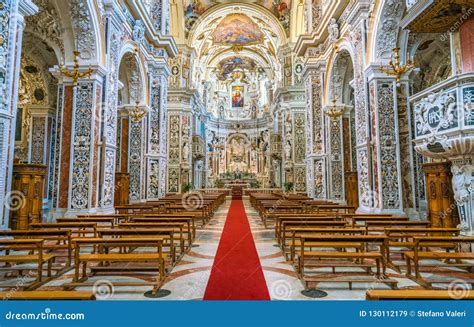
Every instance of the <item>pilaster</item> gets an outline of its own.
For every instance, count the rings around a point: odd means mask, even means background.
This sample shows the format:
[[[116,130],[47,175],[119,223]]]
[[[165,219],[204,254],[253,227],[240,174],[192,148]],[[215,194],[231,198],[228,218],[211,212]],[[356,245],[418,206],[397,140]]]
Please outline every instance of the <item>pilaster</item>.
[[[0,9],[0,41],[0,170],[3,174],[0,174],[0,229],[4,229],[8,227],[12,170],[15,136],[15,125],[17,112],[18,92],[18,85],[20,69],[22,42],[24,27],[24,17],[32,15],[36,13],[38,9],[30,0],[7,0],[2,2],[2,6]]]

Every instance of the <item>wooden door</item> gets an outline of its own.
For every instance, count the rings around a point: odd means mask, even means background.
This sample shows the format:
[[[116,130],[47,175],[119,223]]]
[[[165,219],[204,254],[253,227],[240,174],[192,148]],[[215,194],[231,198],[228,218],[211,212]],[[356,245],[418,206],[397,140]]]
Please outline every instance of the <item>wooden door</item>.
[[[358,176],[357,172],[345,172],[345,193],[347,205],[357,207],[355,208],[359,207],[358,180]]]
[[[29,229],[29,224],[42,222],[43,208],[43,196],[45,180],[45,176],[47,175],[47,166],[31,164],[14,164],[13,169],[13,173],[12,190],[9,199],[11,212],[10,225],[12,229]]]
[[[431,221],[432,227],[443,227],[450,228],[455,227],[459,224],[459,220],[457,206],[454,200],[454,196],[452,186],[452,176],[449,162],[443,162],[439,163],[428,163],[423,165],[423,169],[425,173],[426,178],[428,218]]]
[[[115,185],[114,202],[114,206],[119,206],[128,205],[129,203],[129,174],[127,173],[116,173],[115,178]]]

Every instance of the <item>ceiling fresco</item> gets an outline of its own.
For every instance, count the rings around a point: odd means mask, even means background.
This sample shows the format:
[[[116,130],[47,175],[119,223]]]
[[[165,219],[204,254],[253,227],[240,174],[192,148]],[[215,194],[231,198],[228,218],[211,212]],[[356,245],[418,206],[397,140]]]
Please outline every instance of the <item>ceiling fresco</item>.
[[[212,34],[212,39],[214,44],[230,46],[240,46],[263,43],[264,35],[255,22],[247,16],[242,14],[232,14],[225,17],[219,24]]]
[[[218,4],[223,3],[230,2],[232,1],[220,0],[184,0],[185,32],[188,34],[198,19],[205,11]],[[255,0],[254,3],[266,8],[272,12],[278,19],[288,34],[290,25],[290,16],[291,0]]]
[[[225,60],[218,64],[218,78],[223,81],[228,79],[230,75],[236,70],[249,71],[254,71],[256,68],[256,64],[252,59],[248,58],[237,57],[233,57]]]

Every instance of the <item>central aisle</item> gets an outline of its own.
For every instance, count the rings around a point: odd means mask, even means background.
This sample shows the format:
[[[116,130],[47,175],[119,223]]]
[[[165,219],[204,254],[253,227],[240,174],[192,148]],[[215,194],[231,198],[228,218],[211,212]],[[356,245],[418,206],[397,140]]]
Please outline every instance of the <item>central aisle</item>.
[[[232,200],[231,204],[212,269],[209,281],[204,296],[204,300],[270,300],[270,296],[266,283],[248,220],[242,200]]]

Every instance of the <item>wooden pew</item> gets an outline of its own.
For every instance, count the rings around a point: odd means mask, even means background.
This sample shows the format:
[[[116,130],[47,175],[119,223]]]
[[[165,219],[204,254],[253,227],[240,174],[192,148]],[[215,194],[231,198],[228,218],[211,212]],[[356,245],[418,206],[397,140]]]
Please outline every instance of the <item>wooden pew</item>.
[[[67,255],[66,268],[71,266],[72,262],[72,249],[73,251],[71,240],[72,239],[70,230],[60,230],[46,229],[44,230],[40,229],[36,230],[35,229],[31,230],[4,230],[0,231],[0,236],[5,237],[10,237],[16,239],[39,239],[44,240],[42,247],[44,252],[56,252],[55,255],[60,258],[58,251],[63,250],[67,250]]]
[[[187,248],[190,248],[194,240],[193,235],[193,231],[189,222],[190,221],[184,222],[152,222],[146,221],[148,222],[140,222],[120,223],[118,227],[119,228],[141,229],[145,229],[150,228],[148,229],[165,228],[167,227],[172,228],[176,228],[183,231],[183,234],[187,234]]]
[[[336,215],[302,214],[281,214],[276,216],[275,221],[275,235],[277,238],[280,237],[282,230],[282,226],[284,222],[312,221],[337,221],[346,225],[345,221],[341,221]]]
[[[289,228],[289,233],[291,233],[289,248],[289,260],[294,263],[295,255],[297,248],[301,246],[300,239],[301,234],[312,234],[331,235],[335,234],[340,235],[363,235],[367,232],[362,228],[345,228],[345,226],[339,226],[339,228],[325,226],[324,228],[318,227],[299,226],[297,227],[293,226]],[[333,245],[337,245],[339,249],[347,249],[352,248],[358,251],[363,251],[362,243],[358,242],[346,242],[334,244],[331,243],[314,241],[315,242],[306,242],[306,246],[311,250],[313,248],[333,248]],[[283,242],[283,250],[286,258],[287,251],[285,247],[286,239],[284,244]]]
[[[352,225],[355,226],[359,224],[359,223],[363,223],[364,225],[368,222],[377,221],[384,221],[382,220],[393,221],[406,222],[410,219],[407,217],[387,217],[385,218],[381,217],[367,216],[363,215],[361,216],[353,216],[348,218],[351,222],[352,220]]]
[[[167,206],[167,210],[168,214],[192,214],[197,218],[201,220],[202,224],[201,226],[204,226],[208,222],[211,217],[209,213],[206,205],[202,205],[197,207],[193,210],[187,209],[184,205],[180,204],[177,204],[173,205]]]
[[[164,227],[162,228],[150,228],[132,229],[128,228],[100,229],[97,232],[99,238],[107,239],[136,238],[145,237],[143,238],[157,237],[161,238],[163,241],[162,247],[169,248],[169,257],[171,260],[170,265],[173,266],[177,263],[176,246],[175,241],[178,241],[180,250],[180,256],[185,255],[184,238],[182,233],[182,229],[170,227]]]
[[[342,221],[332,220],[327,218],[322,219],[302,220],[293,220],[295,219],[281,221],[280,225],[279,234],[276,235],[278,244],[283,245],[285,244],[287,238],[292,236],[290,229],[293,228],[300,227],[298,228],[305,227],[320,228],[324,227],[329,228],[342,228],[346,226],[346,223]]]
[[[44,229],[61,230],[70,230],[72,237],[92,237],[96,236],[97,228],[97,224],[90,222],[68,222],[64,223],[34,223],[30,224],[30,228],[35,229],[41,229],[46,230]]]
[[[131,222],[140,223],[168,222],[172,223],[177,222],[182,222],[190,225],[193,235],[193,241],[196,235],[196,231],[195,216],[187,214],[167,214],[149,215],[145,214],[145,215],[128,216],[128,222],[133,223]]]
[[[460,230],[456,228],[413,228],[385,228],[384,232],[389,239],[388,241],[387,264],[393,269],[401,273],[401,268],[402,264],[397,264],[392,260],[393,254],[400,254],[404,260],[403,256],[406,251],[413,251],[415,244],[414,239],[415,237],[430,236],[459,236]],[[430,248],[441,248],[446,250],[455,249],[455,244],[451,243],[438,243],[435,242],[431,243],[425,243],[424,245]],[[392,248],[399,248],[402,250],[392,250]]]
[[[474,300],[474,290],[466,290],[465,295],[460,298],[453,298],[452,291],[448,290],[370,290],[366,292],[366,300],[454,300]]]
[[[97,226],[102,226],[113,227],[119,223],[120,223],[120,219],[118,219],[115,217],[109,217],[105,216],[95,217],[89,216],[89,217],[67,218],[57,218],[56,221],[58,223],[96,223]]]
[[[367,283],[378,282],[384,283],[393,288],[397,286],[397,281],[386,277],[386,266],[385,262],[387,247],[386,248],[387,236],[383,235],[341,235],[337,234],[329,235],[323,235],[315,233],[305,234],[299,234],[300,242],[299,251],[296,251],[297,261],[297,273],[307,286],[314,285],[323,282],[347,282],[349,285],[349,289],[352,289],[352,284],[358,282],[363,282]],[[340,278],[334,279],[326,277],[318,277],[317,275],[309,276],[305,274],[305,267],[315,265],[308,261],[313,259],[317,259],[315,262],[318,267],[333,267],[340,266],[339,260],[345,260],[343,267],[357,267],[365,269],[370,274],[370,267],[364,264],[364,260],[374,260],[376,270],[375,275],[370,278],[357,278],[361,276],[349,276],[346,278]],[[306,251],[307,245],[314,242],[327,243],[333,248],[337,249],[339,244],[350,243],[363,243],[364,251],[359,252],[323,251]],[[368,245],[378,245],[378,251],[373,249]],[[321,274],[326,276],[326,273]]]
[[[13,291],[9,292],[0,292],[0,299],[5,300],[38,300],[42,301],[57,300],[72,300],[76,301],[85,300],[96,300],[95,294],[93,292],[81,291]]]
[[[113,267],[110,263],[131,263],[129,262],[137,263],[150,262],[157,265],[151,267],[154,271],[158,270],[158,274],[156,280],[153,284],[153,292],[156,293],[161,286],[165,278],[165,260],[167,255],[163,253],[162,249],[164,238],[155,237],[151,238],[119,238],[115,239],[105,238],[89,238],[73,239],[73,243],[75,248],[75,272],[73,282],[64,285],[65,288],[71,288],[85,286],[90,286],[84,282],[88,279],[87,270],[87,263],[98,263],[99,265],[93,269],[108,272],[129,270],[127,271],[149,271],[149,268],[131,265]],[[148,285],[151,283],[145,282],[114,282],[114,286],[141,286]],[[110,248],[124,248],[134,248],[134,252],[120,253],[111,253]],[[99,252],[87,254],[81,254],[81,247],[91,247],[99,249]],[[135,252],[138,248],[156,248],[156,252]],[[82,266],[82,277],[80,273]],[[109,262],[109,266],[104,264]]]
[[[404,254],[406,259],[407,269],[406,275],[424,287],[430,287],[435,283],[448,283],[452,281],[437,279],[428,279],[422,278],[420,271],[420,261],[425,260],[440,260],[440,262],[436,264],[436,267],[457,267],[466,269],[472,273],[472,270],[474,266],[474,252],[446,252],[422,251],[423,248],[430,247],[433,243],[438,244],[465,244],[472,245],[474,242],[474,236],[456,236],[452,237],[448,236],[426,236],[424,237],[414,237],[414,243],[413,251],[405,252]],[[474,279],[467,280],[464,282],[474,285]],[[413,277],[411,262],[413,262],[415,275]]]
[[[47,263],[47,276],[51,278],[51,271],[52,265],[56,256],[52,254],[45,254],[43,246],[44,240],[42,239],[0,239],[0,251],[4,251],[7,253],[0,256],[0,261],[7,264],[16,263],[14,264],[23,263],[33,263],[37,265],[37,278],[36,280],[39,284],[42,280],[43,265]],[[3,267],[0,269],[4,271],[23,270],[33,270],[12,266]],[[16,251],[31,251],[27,254],[10,254]]]
[[[128,204],[130,205],[119,206],[115,206],[115,209],[118,214],[132,214],[138,212],[153,212],[154,206],[149,204]]]
[[[368,232],[384,232],[385,228],[428,228],[431,226],[431,222],[427,221],[410,221],[388,220],[377,220],[373,221],[365,221],[365,226]]]
[[[352,206],[342,205],[333,205],[324,204],[316,206],[316,210],[319,212],[323,211],[324,212],[328,211],[332,211],[350,214],[355,213],[356,207]]]

